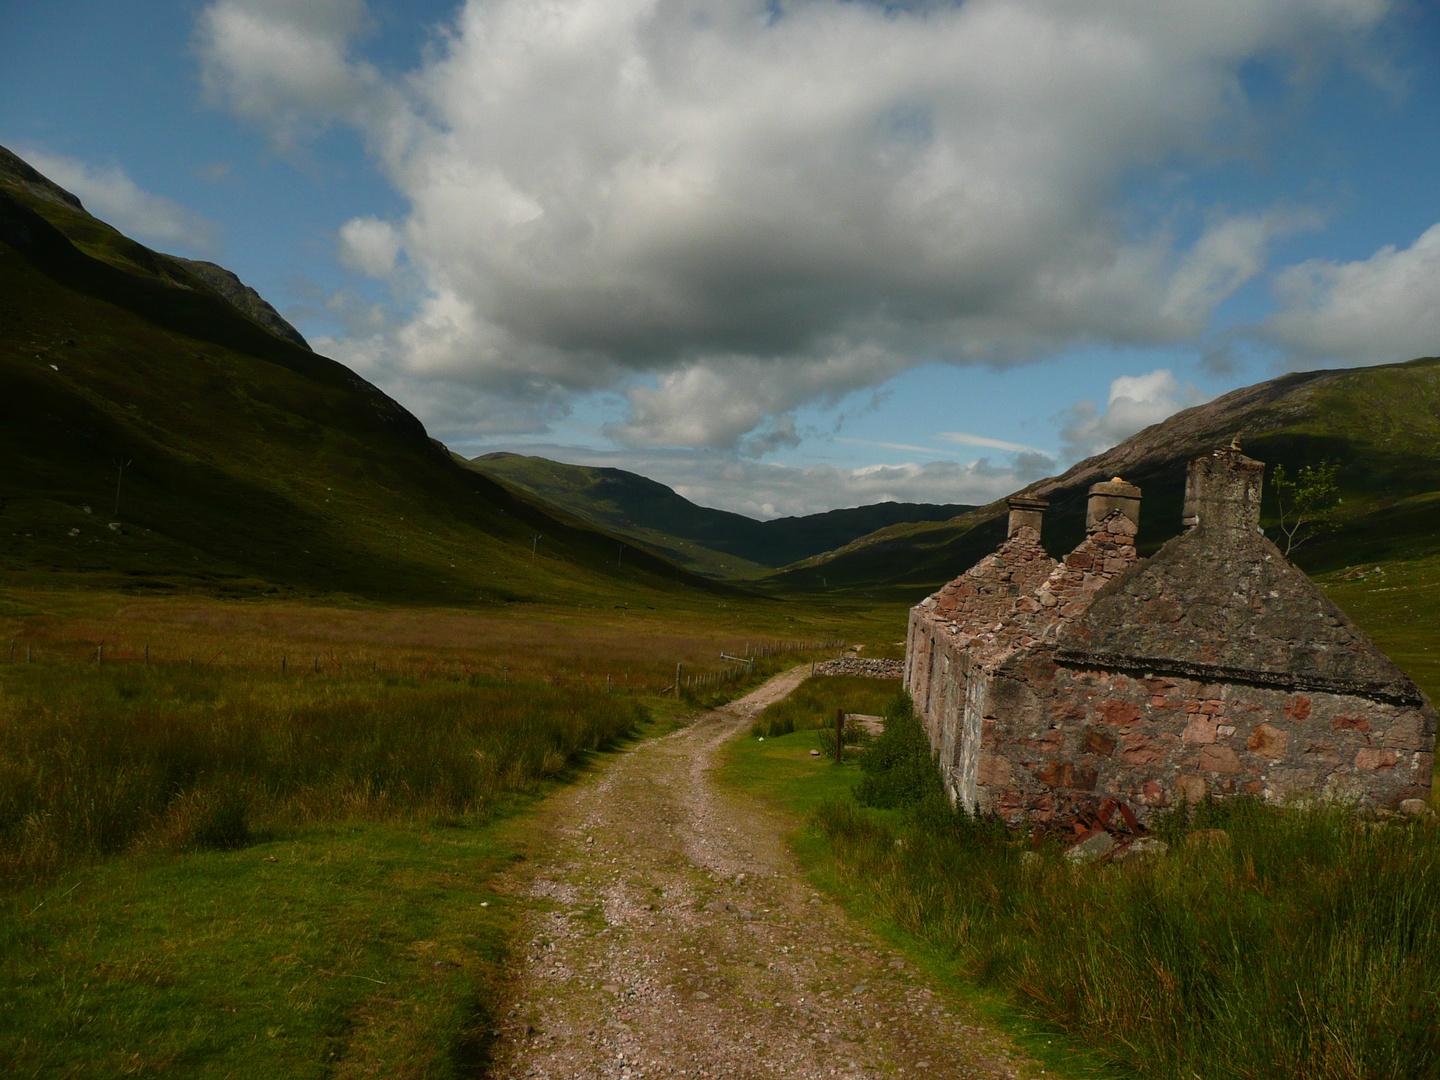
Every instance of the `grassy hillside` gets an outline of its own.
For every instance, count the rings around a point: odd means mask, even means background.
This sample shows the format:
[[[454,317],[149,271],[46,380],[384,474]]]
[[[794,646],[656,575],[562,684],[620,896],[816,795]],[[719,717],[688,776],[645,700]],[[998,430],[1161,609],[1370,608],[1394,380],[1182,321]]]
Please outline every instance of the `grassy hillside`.
[[[946,521],[973,508],[967,505],[883,503],[816,514],[763,521],[694,504],[663,484],[624,470],[564,464],[539,457],[492,452],[469,463],[478,470],[566,510],[585,521],[630,538],[695,571],[718,577],[750,577],[839,547],[870,532],[901,522]]]
[[[662,560],[636,551],[619,564],[616,540],[456,464],[404,408],[339,364],[315,354],[267,320],[268,305],[238,307],[180,261],[152,252],[86,214],[79,203],[9,154],[0,157],[0,439],[9,466],[0,482],[0,568],[9,586],[78,583],[149,590],[200,589],[243,594],[347,593],[376,598],[453,601],[622,597],[701,583]]]
[[[1082,537],[1087,487],[1117,475],[1143,487],[1140,547],[1148,553],[1179,531],[1186,461],[1239,436],[1246,453],[1273,466],[1282,462],[1293,474],[1298,466],[1324,460],[1339,463],[1343,498],[1338,532],[1298,549],[1295,560],[1310,573],[1320,574],[1364,562],[1419,559],[1440,550],[1440,358],[1425,358],[1406,363],[1358,369],[1299,373],[1239,390],[1152,426],[1106,452],[1081,462],[1061,476],[1034,483],[1025,492],[1051,500],[1043,540],[1053,554],[1066,552]],[[777,576],[776,582],[791,587],[885,589],[921,595],[968,567],[1002,540],[1006,512],[1003,499],[948,522],[898,525],[869,534],[838,551],[811,559]],[[1274,492],[1267,475],[1266,524],[1275,522]]]

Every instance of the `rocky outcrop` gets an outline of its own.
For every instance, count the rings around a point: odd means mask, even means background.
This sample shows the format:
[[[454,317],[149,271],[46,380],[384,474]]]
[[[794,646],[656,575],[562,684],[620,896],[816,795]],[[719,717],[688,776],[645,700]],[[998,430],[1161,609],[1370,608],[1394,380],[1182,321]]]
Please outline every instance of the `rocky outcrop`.
[[[280,315],[272,305],[231,271],[211,262],[187,259],[177,256],[167,256],[203,282],[244,314],[273,333],[308,350],[310,346],[300,333]]]

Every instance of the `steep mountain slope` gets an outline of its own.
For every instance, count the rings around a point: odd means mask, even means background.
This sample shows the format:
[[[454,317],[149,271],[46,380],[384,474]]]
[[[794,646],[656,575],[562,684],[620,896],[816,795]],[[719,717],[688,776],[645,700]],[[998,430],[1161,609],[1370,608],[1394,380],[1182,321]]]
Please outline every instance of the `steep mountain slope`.
[[[530,493],[600,527],[622,534],[696,571],[722,577],[749,577],[838,547],[875,530],[901,522],[946,521],[973,508],[964,504],[881,503],[805,516],[759,521],[737,514],[696,505],[661,483],[621,469],[569,465],[543,458],[502,452],[476,457],[470,464],[477,470]]]
[[[198,268],[147,249],[86,214],[78,201],[8,153],[0,153],[0,441],[8,466],[0,480],[0,563],[8,583],[61,582],[253,592],[341,592],[396,599],[620,598],[637,588],[671,590],[702,582],[641,551],[617,566],[615,539],[457,465],[408,411],[347,369],[314,353],[272,309],[225,270]]]
[[[1296,562],[1314,574],[1362,562],[1425,558],[1440,551],[1440,358],[1423,358],[1405,363],[1363,368],[1296,373],[1236,391],[1176,415],[1077,465],[1061,476],[1032,484],[1025,492],[1051,500],[1043,540],[1052,554],[1067,551],[1081,538],[1087,488],[1096,481],[1118,476],[1142,486],[1141,552],[1151,551],[1179,531],[1186,461],[1238,436],[1246,453],[1271,465],[1284,463],[1290,471],[1323,460],[1337,462],[1343,495],[1339,531],[1296,550]],[[771,579],[779,586],[794,588],[888,588],[917,598],[972,564],[1002,540],[1006,508],[1001,500],[944,523],[894,526],[866,536],[838,551],[798,564]],[[1267,473],[1266,522],[1274,523],[1274,492]]]

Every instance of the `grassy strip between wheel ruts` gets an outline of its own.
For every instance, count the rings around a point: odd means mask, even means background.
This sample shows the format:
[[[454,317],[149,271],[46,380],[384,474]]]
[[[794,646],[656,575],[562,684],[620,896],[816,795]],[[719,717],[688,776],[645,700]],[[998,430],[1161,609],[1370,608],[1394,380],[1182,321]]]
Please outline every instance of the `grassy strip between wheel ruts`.
[[[1280,810],[1246,802],[1205,806],[1191,823],[1178,814],[1162,825],[1171,851],[1149,862],[1074,868],[1049,846],[1030,856],[1030,844],[994,824],[958,816],[933,792],[907,808],[879,811],[859,806],[850,793],[862,770],[809,763],[805,739],[797,735],[761,742],[738,740],[728,774],[738,783],[810,818],[797,843],[803,856],[868,919],[891,929],[931,966],[1005,998],[1014,1013],[1066,1034],[1046,1048],[1024,1039],[1032,1053],[1059,1044],[1089,1048],[1088,1059],[1148,1077],[1394,1079],[1437,1075],[1440,1067],[1440,932],[1432,908],[1440,883],[1440,836],[1433,822],[1368,821],[1342,808]],[[1080,1064],[1055,1062],[1064,1072],[1084,1071]]]

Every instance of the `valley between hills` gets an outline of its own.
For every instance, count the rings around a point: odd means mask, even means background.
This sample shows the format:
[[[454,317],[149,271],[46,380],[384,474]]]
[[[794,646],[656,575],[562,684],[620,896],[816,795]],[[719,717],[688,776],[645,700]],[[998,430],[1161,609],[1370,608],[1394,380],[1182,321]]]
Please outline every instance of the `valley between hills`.
[[[698,506],[649,478],[510,454],[458,459],[396,400],[308,346],[272,307],[225,269],[152,252],[87,213],[79,200],[0,148],[0,435],[9,465],[0,495],[0,889],[0,1061],[11,1076],[902,1076],[1412,1076],[1436,1064],[1440,947],[1411,904],[1375,907],[1382,874],[1390,896],[1429,898],[1440,885],[1433,821],[1357,833],[1351,821],[1219,811],[1175,824],[1166,865],[1101,878],[940,808],[912,746],[819,756],[837,711],[910,722],[896,680],[809,673],[837,653],[900,659],[909,607],[997,546],[1005,506],[879,504],[766,523]],[[1185,460],[1234,439],[1270,466],[1334,462],[1342,495],[1334,525],[1293,557],[1433,699],[1440,686],[1440,358],[1286,375],[1182,412],[1025,491],[1051,502],[1044,542],[1058,554],[1081,537],[1087,486],[1118,475],[1142,487],[1141,555],[1178,533]],[[853,794],[867,767],[891,753],[915,790],[908,804],[861,806]],[[1160,942],[1147,975],[1107,950],[1103,925]],[[1329,964],[1344,977],[1312,998],[1283,997]],[[1273,1006],[1286,1014],[1257,1036],[1253,1018]],[[1073,919],[1071,936],[1052,934],[1046,911]],[[1335,911],[1373,912],[1340,928]]]

